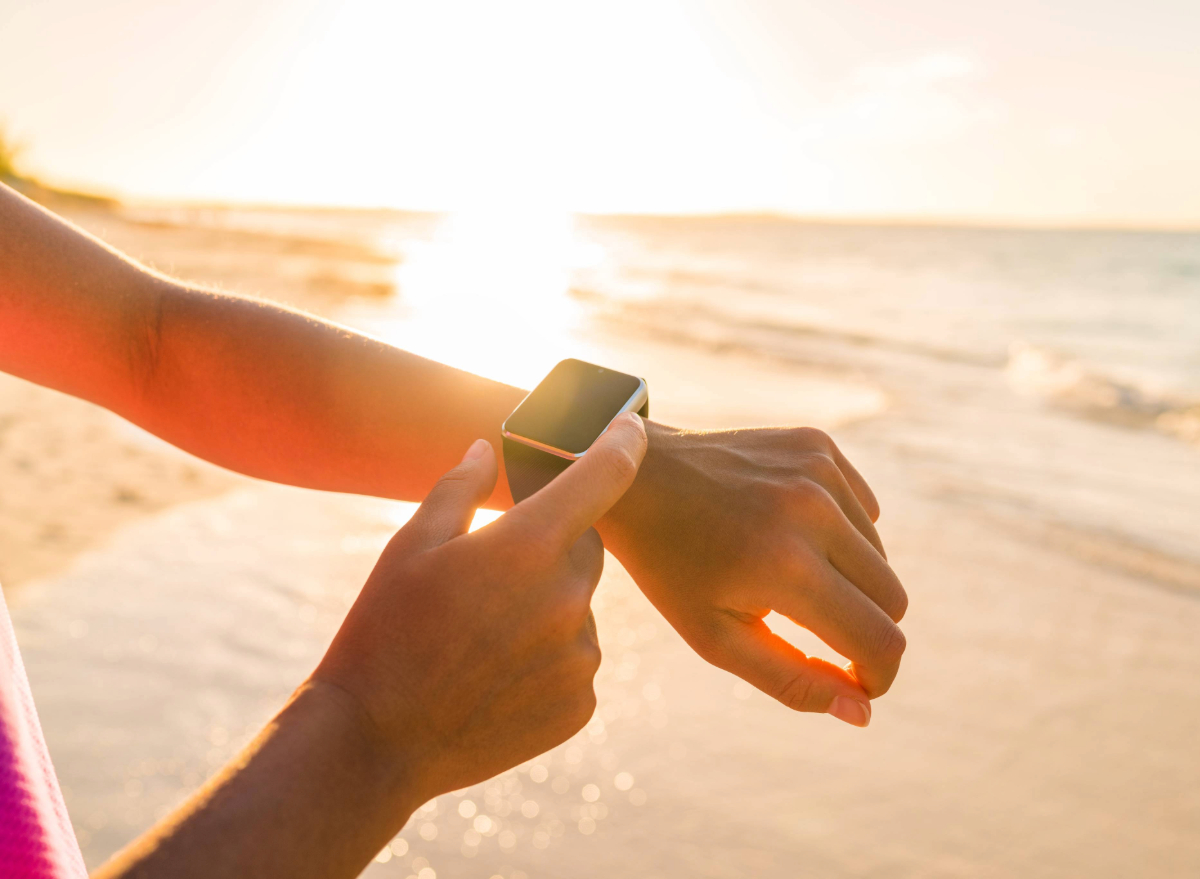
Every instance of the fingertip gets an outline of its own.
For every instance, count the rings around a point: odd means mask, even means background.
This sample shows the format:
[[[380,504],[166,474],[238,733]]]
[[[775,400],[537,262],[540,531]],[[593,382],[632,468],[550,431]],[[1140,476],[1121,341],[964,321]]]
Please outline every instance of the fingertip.
[[[622,420],[635,427],[639,432],[644,433],[644,424],[642,418],[638,413],[630,411],[624,413],[618,417],[618,420]]]
[[[629,431],[626,435],[631,446],[630,451],[634,454],[635,461],[640,462],[645,453],[648,441],[643,420],[636,412],[626,412],[614,419],[612,426],[619,428],[618,433]]]
[[[830,715],[850,725],[862,728],[867,727],[871,720],[871,709],[870,702],[866,700],[861,701],[844,695],[839,695],[834,697],[826,711]]]
[[[613,462],[622,462],[619,471],[623,476],[627,487],[634,480],[646,453],[648,443],[644,425],[638,414],[629,412],[619,415],[613,419],[602,435],[589,450],[588,457]]]
[[[610,425],[610,432],[620,433],[621,431],[628,430],[635,434],[645,435],[645,429],[641,418],[635,412],[625,412],[613,419]]]
[[[567,468],[532,496],[515,505],[513,512],[517,514],[503,517],[511,522],[523,520],[551,538],[549,542],[564,551],[611,509],[635,481],[645,453],[646,443],[645,429],[637,415],[628,413],[616,416],[578,462]]]
[[[475,441],[467,450],[462,459],[461,463],[467,463],[484,457],[488,453],[493,451],[490,443],[486,439],[480,438]]]
[[[479,503],[483,503],[492,494],[499,477],[499,463],[493,446],[485,440],[480,439],[472,447],[480,446],[477,455],[472,460],[476,466],[482,467],[486,474],[481,481],[480,488]]]
[[[473,442],[463,456],[459,464],[443,475],[441,482],[455,481],[469,486],[470,502],[477,506],[490,496],[498,477],[499,468],[493,446],[485,439],[480,438]]]

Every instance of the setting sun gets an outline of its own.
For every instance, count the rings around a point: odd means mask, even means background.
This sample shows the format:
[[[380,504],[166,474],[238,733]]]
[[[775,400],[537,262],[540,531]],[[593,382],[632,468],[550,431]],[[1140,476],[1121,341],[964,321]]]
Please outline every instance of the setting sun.
[[[568,293],[575,273],[603,261],[601,246],[578,238],[573,217],[565,212],[545,211],[508,212],[476,210],[455,212],[442,217],[429,240],[402,242],[403,256],[394,276],[401,303],[392,315],[366,317],[366,324],[383,338],[416,353],[522,387],[531,386],[558,360],[567,356],[577,342],[571,338],[583,315]]]
[[[1200,66],[1190,37],[1200,28],[1195,5],[1179,4],[1144,17],[1135,29],[1086,6],[1029,27],[1039,5],[945,7],[930,0],[900,7],[880,1],[831,8],[772,0],[746,2],[452,3],[225,0],[193,8],[131,0],[119,14],[81,0],[55,0],[0,12],[0,116],[26,144],[29,169],[51,180],[139,197],[456,210],[533,205],[588,212],[779,212],[808,215],[1174,225],[1200,221],[1200,129],[1195,112]],[[54,52],[42,49],[35,35],[54,31]]]

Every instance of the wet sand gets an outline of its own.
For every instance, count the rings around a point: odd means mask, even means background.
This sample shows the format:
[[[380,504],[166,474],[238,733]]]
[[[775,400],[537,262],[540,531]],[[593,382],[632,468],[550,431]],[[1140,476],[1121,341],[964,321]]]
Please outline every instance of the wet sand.
[[[654,377],[656,417],[686,426],[802,422],[826,426],[873,484],[884,508],[879,530],[911,597],[905,667],[866,731],[788,711],[692,655],[610,558],[595,607],[605,653],[596,718],[582,734],[531,764],[426,807],[367,872],[382,877],[795,876],[1183,876],[1200,872],[1200,648],[1200,577],[1189,549],[1196,522],[1196,452],[1183,442],[1069,418],[1003,392],[1004,376],[972,363],[943,364],[932,374],[917,357],[828,340],[813,343],[807,365],[768,351],[672,344],[654,325],[584,326],[571,344]],[[383,544],[411,507],[265,485],[204,468],[97,415],[95,431],[64,434],[56,457],[69,475],[101,470],[127,444],[140,464],[122,482],[158,500],[116,516],[73,519],[84,551],[59,572],[6,589],[52,752],[90,867],[135,835],[237,750],[316,661]],[[144,257],[156,246],[191,253],[188,274],[203,279],[212,231],[122,227]],[[17,425],[30,432],[93,416],[81,405],[28,388]],[[261,279],[280,261],[242,254],[233,233],[222,233],[219,274],[236,287],[238,259],[257,260]],[[34,484],[60,492],[63,511],[104,496],[73,475]],[[358,292],[358,305],[314,297],[310,305],[370,323],[371,295]],[[1155,496],[1159,513],[1127,522],[1121,499]],[[302,288],[284,269],[276,288],[260,279],[260,291]],[[806,649],[813,641],[788,623],[772,621]],[[93,436],[86,460],[68,438]],[[31,493],[23,518],[45,515]],[[205,245],[194,251],[177,243],[193,233]],[[1149,454],[1161,468],[1129,466]]]

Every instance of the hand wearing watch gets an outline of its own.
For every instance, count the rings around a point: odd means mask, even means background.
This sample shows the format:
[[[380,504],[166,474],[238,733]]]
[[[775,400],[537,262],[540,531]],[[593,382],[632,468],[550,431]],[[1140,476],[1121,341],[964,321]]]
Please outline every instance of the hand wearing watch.
[[[559,362],[508,417],[502,426],[503,450],[507,479],[514,504],[532,495],[586,453],[616,417],[632,410],[644,418],[648,417],[648,388],[644,379],[574,359]]]

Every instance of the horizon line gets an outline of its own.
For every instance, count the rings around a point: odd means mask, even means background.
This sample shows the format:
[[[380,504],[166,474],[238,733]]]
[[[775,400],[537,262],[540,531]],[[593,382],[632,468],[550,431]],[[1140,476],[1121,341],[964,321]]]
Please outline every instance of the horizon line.
[[[773,209],[746,208],[691,211],[647,210],[564,210],[572,216],[617,219],[768,220],[826,225],[1001,229],[1036,231],[1099,231],[1200,233],[1200,219],[1173,221],[1136,220],[1113,218],[1086,219],[1078,217],[992,216],[963,214],[841,213],[812,213]],[[25,177],[22,182],[45,188],[59,195],[108,200],[125,207],[149,206],[199,209],[331,212],[388,212],[400,214],[449,215],[470,209],[402,207],[394,205],[315,203],[226,199],[200,199],[129,195],[83,186],[59,185]]]

